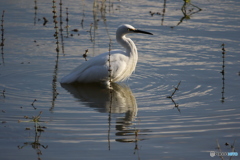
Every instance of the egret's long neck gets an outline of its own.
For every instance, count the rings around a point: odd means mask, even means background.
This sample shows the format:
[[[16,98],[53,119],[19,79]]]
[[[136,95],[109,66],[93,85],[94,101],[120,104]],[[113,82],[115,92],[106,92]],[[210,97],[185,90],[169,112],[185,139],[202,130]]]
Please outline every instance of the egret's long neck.
[[[125,35],[123,36],[117,36],[116,38],[118,43],[122,45],[126,50],[126,54],[129,56],[133,56],[137,58],[138,56],[137,49],[133,41],[129,38],[128,39]]]
[[[127,76],[130,76],[134,70],[135,70],[138,59],[138,54],[137,49],[134,43],[131,39],[126,37],[125,35],[121,36],[118,36],[118,33],[116,38],[119,44],[121,44],[126,50],[126,56],[129,56],[128,67],[129,73],[128,71],[129,75]]]

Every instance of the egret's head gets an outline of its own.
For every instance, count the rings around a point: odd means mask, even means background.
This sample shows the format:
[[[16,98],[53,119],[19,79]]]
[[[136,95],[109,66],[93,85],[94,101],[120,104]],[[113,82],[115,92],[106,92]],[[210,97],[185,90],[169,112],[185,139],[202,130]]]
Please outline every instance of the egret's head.
[[[134,33],[140,33],[154,35],[152,33],[140,30],[139,30],[128,24],[122,24],[124,25],[120,25],[117,30],[117,36],[124,36],[125,34]]]

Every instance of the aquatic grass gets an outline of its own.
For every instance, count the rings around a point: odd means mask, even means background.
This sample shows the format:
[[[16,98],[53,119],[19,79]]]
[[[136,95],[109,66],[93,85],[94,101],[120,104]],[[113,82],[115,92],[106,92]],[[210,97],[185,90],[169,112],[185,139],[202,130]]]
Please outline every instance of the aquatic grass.
[[[4,44],[4,39],[5,41],[4,36],[4,15],[5,11],[4,9],[2,13],[1,26],[1,42],[0,46],[2,46],[3,48]],[[3,53],[2,52],[2,54],[3,54]]]
[[[166,9],[166,1],[168,0],[164,0],[162,14],[161,25],[163,25],[165,15]]]
[[[111,75],[112,75],[111,62],[111,40],[110,38],[109,47],[109,55],[108,53],[109,59],[108,58],[109,66],[109,70],[108,68],[109,76],[109,82],[111,87],[112,78]]]
[[[58,28],[57,13],[55,1],[53,0],[52,3],[53,12],[52,10],[53,15],[54,29],[55,30],[54,35],[53,35],[56,41],[55,43],[56,45],[56,50],[55,48],[56,54],[56,58],[53,72],[52,85],[52,105],[50,109],[50,111],[52,111],[55,105],[55,100],[56,100],[59,93],[58,94],[57,87],[58,71],[59,54],[60,50],[59,43],[59,35]]]
[[[106,19],[106,15],[102,13],[102,9],[100,9],[101,11],[101,17],[103,21],[107,35],[109,39],[109,43],[108,54],[108,60],[109,66],[108,70],[109,74],[109,81],[110,87],[111,89],[112,75],[111,60],[111,56],[112,44],[112,40],[109,33],[108,28],[107,22]],[[103,8],[103,3],[102,6]],[[106,10],[106,5],[105,8]],[[104,13],[106,12],[105,10]],[[105,1],[104,2],[105,4]]]
[[[3,98],[7,97],[5,95],[6,90],[4,89],[3,89],[2,94]]]
[[[46,121],[42,121],[40,120],[42,112],[41,110],[37,116],[32,116],[31,118],[27,116],[24,116],[25,119],[30,119],[26,121],[22,120],[18,120],[19,124],[21,122],[28,122],[26,123],[33,122],[34,123],[35,131],[38,132],[42,132],[45,130],[42,128],[47,128],[43,126],[39,126],[41,125],[38,123],[43,122],[48,123]]]
[[[179,21],[176,26],[171,26],[170,28],[174,29],[173,28],[180,25],[184,20],[188,20],[191,19],[191,16],[203,10],[199,7],[191,3],[191,0],[183,0],[184,2],[181,8],[181,13],[182,11],[183,16]],[[163,22],[162,20],[162,24],[163,26]],[[165,13],[161,14],[164,16],[163,14]]]
[[[34,27],[36,25],[37,13],[37,8],[38,10],[37,4],[37,0],[34,0]]]
[[[86,52],[83,54],[83,56],[85,60],[86,61],[87,61],[87,57],[88,49],[84,51]]]
[[[39,123],[41,122],[45,122],[40,120],[42,112],[41,110],[37,116],[32,116],[32,118],[27,117],[29,116],[24,116],[25,119],[31,119],[27,121],[18,120],[19,124],[21,122],[25,122],[29,123],[33,122],[34,123],[35,131],[34,129],[35,134],[34,141],[32,142],[24,142],[24,145],[20,146],[21,145],[16,146],[19,148],[17,149],[23,149],[25,147],[30,145],[35,151],[36,149],[37,156],[38,154],[38,159],[41,160],[40,155],[42,155],[41,147],[45,149],[49,148],[48,147],[48,145],[43,145],[39,142],[40,136],[41,138],[41,133],[45,131],[46,127],[44,126],[40,126]],[[24,129],[26,130],[32,130],[28,127],[26,128]]]
[[[222,93],[221,102],[224,103],[225,101],[224,93],[225,87],[225,53],[226,55],[225,50],[225,44],[224,43],[220,46],[222,46],[222,71],[220,72],[222,75],[222,90],[221,95]]]
[[[60,13],[59,17],[60,23],[60,27],[59,32],[60,30],[61,41],[62,51],[63,55],[65,55],[64,52],[64,44],[63,31],[63,27],[62,12],[62,7],[63,5],[62,0],[60,0],[59,7],[60,5],[60,10],[59,8]]]
[[[43,17],[44,23],[43,21],[43,26],[45,26],[48,22],[47,18],[45,17]]]
[[[142,139],[138,139],[138,132],[140,132],[140,130],[135,130],[135,146],[133,154],[135,154],[133,155],[137,154],[139,160],[140,160],[140,156],[139,151],[140,150],[138,145],[138,141]]]
[[[43,130],[47,128],[44,126],[42,126],[38,123],[42,122],[47,123],[47,121],[42,121],[40,120],[42,112],[41,110],[37,116],[32,116],[31,118],[27,116],[24,116],[25,119],[29,119],[26,121],[22,120],[18,120],[18,123],[24,122],[29,123],[33,122],[34,124],[36,134],[38,132],[43,132],[45,131]],[[26,128],[26,130],[30,130],[30,128]]]
[[[68,8],[66,6],[66,20],[65,18],[66,22],[66,27],[65,25],[67,35],[66,38],[70,37],[69,36],[69,19],[68,14],[69,16]]]
[[[2,13],[1,26],[1,42],[0,45],[1,47],[2,61],[4,65],[4,55],[3,57],[4,53],[4,43],[5,39],[4,36],[4,17],[5,11],[4,9]]]
[[[155,12],[149,11],[149,12],[152,17],[155,15],[161,15],[161,13],[159,12]]]
[[[85,5],[85,0],[82,0],[83,5],[81,6],[83,6],[82,9],[83,7],[82,15],[81,26],[83,30],[83,26],[85,15],[85,9],[84,11]]]

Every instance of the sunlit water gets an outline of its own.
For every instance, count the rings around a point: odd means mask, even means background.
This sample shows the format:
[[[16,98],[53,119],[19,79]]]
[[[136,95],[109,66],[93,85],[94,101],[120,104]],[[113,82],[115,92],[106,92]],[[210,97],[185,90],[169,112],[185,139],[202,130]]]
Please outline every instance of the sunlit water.
[[[53,20],[53,5],[51,1],[31,1],[0,1],[0,16],[5,9],[4,20],[4,45],[1,50],[0,73],[0,132],[1,150],[0,159],[129,159],[144,159],[148,160],[159,159],[221,159],[220,157],[210,158],[209,151],[217,151],[218,143],[223,151],[232,151],[231,144],[238,153],[240,130],[239,87],[240,57],[239,53],[240,17],[239,9],[240,1],[192,1],[193,6],[182,1],[107,1],[105,10],[101,11],[101,2],[71,0],[60,5],[56,0],[58,38],[54,37],[55,31]],[[122,49],[115,41],[115,31],[118,26],[124,23],[130,24],[137,28],[151,32],[155,35],[129,35],[136,44],[139,54],[139,61],[135,72],[126,82],[112,85],[112,89],[97,85],[60,85],[58,81],[74,68],[85,61],[82,56],[88,48],[88,59],[108,50],[111,38],[111,49]],[[35,131],[35,123],[30,121],[39,114],[41,110],[39,126],[45,131]],[[168,98],[174,91],[179,83],[179,86],[172,99]],[[152,16],[148,11],[161,13]],[[48,21],[45,26],[43,17],[47,17]],[[226,52],[223,57],[222,43]],[[62,20],[58,19],[62,13]],[[72,29],[79,29],[73,33]],[[184,9],[187,13],[184,18]],[[68,25],[66,20],[67,16],[68,11]],[[220,73],[223,69],[225,74]]]

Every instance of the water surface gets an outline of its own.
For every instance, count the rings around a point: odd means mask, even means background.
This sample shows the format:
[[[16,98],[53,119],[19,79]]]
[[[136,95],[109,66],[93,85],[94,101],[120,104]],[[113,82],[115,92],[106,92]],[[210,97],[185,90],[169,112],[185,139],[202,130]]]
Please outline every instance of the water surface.
[[[81,1],[71,0],[60,5],[58,0],[54,5],[51,1],[36,1],[30,2],[25,0],[15,1],[11,0],[0,2],[0,14],[5,9],[3,26],[4,30],[4,46],[1,46],[0,77],[0,117],[2,124],[0,125],[1,159],[125,159],[144,159],[148,160],[159,159],[221,159],[221,157],[210,158],[209,151],[218,151],[217,146],[220,145],[221,150],[227,152],[232,151],[231,144],[238,152],[240,131],[239,89],[240,55],[239,57],[240,1],[191,1],[191,4],[180,1],[146,1],[142,0],[137,2],[125,1],[108,1],[104,3],[91,1]],[[155,35],[129,35],[136,44],[139,54],[139,59],[135,73],[124,83],[114,84],[112,89],[97,85],[59,85],[60,78],[85,61],[82,56],[88,48],[88,59],[108,50],[111,42],[111,49],[122,49],[115,40],[115,32],[117,27],[123,23],[130,24],[137,28],[151,32]],[[41,128],[35,129],[36,123],[30,121],[39,115]],[[166,97],[171,95],[179,83],[181,82],[172,99]],[[43,16],[49,21],[44,25]],[[79,32],[71,31],[75,29]],[[223,46],[225,51],[223,55]]]

